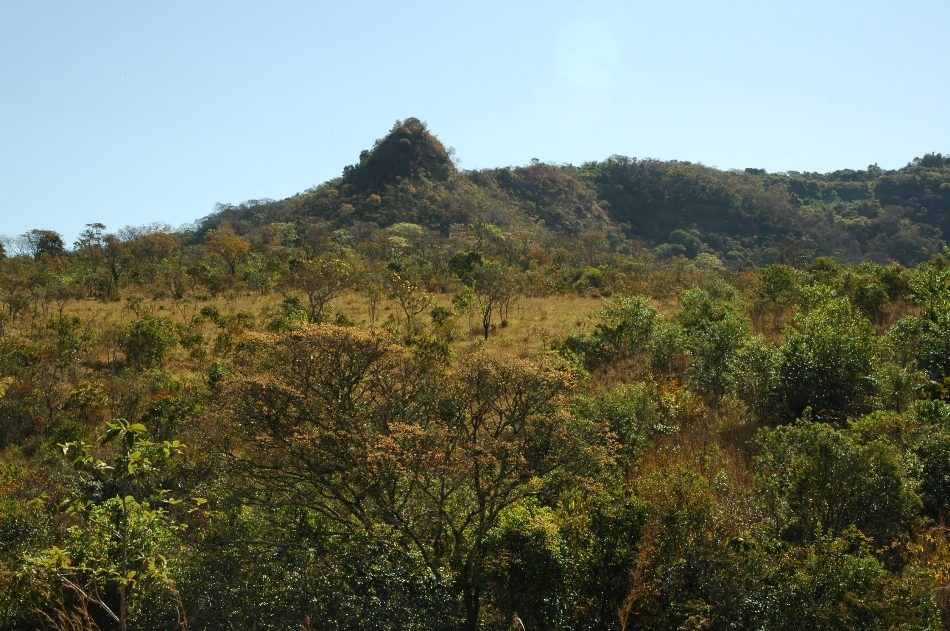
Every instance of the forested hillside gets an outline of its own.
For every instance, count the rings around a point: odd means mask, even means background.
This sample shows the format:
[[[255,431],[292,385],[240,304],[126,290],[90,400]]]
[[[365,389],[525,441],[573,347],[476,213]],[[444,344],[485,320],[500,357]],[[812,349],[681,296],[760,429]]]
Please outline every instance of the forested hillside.
[[[227,206],[184,231],[160,225],[114,229],[92,222],[71,246],[52,230],[36,229],[6,241],[0,255],[0,629],[651,630],[948,629],[950,618],[950,254],[945,242],[950,200],[950,159],[931,153],[902,169],[806,173],[725,172],[690,163],[614,158],[577,167],[542,164],[474,172],[458,171],[448,150],[415,118],[400,122],[339,178],[289,199]]]
[[[398,123],[338,179],[283,201],[250,201],[236,207],[226,206],[200,224],[203,231],[227,221],[241,233],[252,232],[276,222],[326,221],[336,229],[359,232],[400,222],[416,223],[445,236],[453,226],[485,221],[506,229],[534,226],[539,232],[570,240],[589,230],[601,232],[602,239],[634,239],[654,249],[663,258],[712,252],[734,269],[768,263],[801,263],[817,256],[834,256],[841,261],[916,264],[940,252],[950,231],[950,157],[930,153],[893,172],[871,165],[865,170],[843,170],[830,173],[768,173],[760,169],[724,171],[689,162],[646,160],[617,156],[575,167],[537,163],[524,167],[458,172],[441,143],[415,118]]]

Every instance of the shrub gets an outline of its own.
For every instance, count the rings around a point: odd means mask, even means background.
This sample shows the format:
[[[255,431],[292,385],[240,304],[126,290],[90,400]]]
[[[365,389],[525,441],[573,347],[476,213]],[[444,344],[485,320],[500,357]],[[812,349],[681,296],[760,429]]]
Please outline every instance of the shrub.
[[[781,350],[780,387],[788,415],[791,419],[802,414],[806,407],[811,407],[817,418],[839,420],[850,414],[860,413],[873,389],[872,375],[872,357],[876,341],[870,323],[861,315],[855,312],[846,299],[833,299],[799,318],[788,332]]]
[[[808,541],[824,530],[840,535],[853,525],[883,546],[909,532],[921,508],[921,501],[915,491],[915,483],[907,473],[904,456],[891,442],[881,439],[862,444],[848,432],[836,429],[824,423],[804,420],[766,432],[761,437],[762,452],[755,463],[759,481],[778,515],[779,527],[787,538],[794,541]]]
[[[179,335],[176,326],[170,321],[164,318],[150,315],[146,315],[132,321],[127,328],[123,337],[123,348],[128,364],[137,368],[150,368],[162,365],[170,352],[179,343]]]

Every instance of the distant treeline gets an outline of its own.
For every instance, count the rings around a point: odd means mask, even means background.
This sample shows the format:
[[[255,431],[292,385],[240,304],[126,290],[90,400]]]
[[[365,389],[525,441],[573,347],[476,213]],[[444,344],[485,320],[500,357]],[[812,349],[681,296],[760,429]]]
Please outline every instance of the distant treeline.
[[[843,170],[830,173],[768,173],[761,169],[723,171],[688,162],[643,160],[621,156],[577,166],[536,163],[524,167],[458,172],[440,142],[415,118],[398,124],[341,177],[282,201],[254,200],[235,206],[225,206],[199,224],[204,231],[228,221],[241,235],[277,222],[294,223],[322,220],[339,229],[361,234],[370,226],[384,227],[401,222],[415,223],[447,236],[454,225],[485,221],[506,229],[536,225],[542,232],[575,236],[587,230],[599,231],[612,242],[630,238],[654,249],[660,257],[692,256],[704,251],[714,253],[732,268],[773,262],[796,263],[824,255],[851,262],[865,260],[913,265],[939,253],[950,233],[950,158],[933,152],[900,169],[886,171],[872,164],[865,170]]]

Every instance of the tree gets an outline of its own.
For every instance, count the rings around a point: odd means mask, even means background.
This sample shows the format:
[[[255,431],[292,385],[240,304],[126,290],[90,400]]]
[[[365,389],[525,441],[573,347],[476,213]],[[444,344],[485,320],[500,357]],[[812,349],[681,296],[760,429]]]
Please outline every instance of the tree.
[[[99,273],[103,260],[103,250],[105,243],[105,225],[101,223],[91,223],[86,226],[74,243],[73,250],[76,255],[72,263],[80,263],[84,265],[81,276],[86,285],[86,291],[91,295],[102,297],[113,295],[112,285],[107,276]]]
[[[65,252],[65,247],[61,237],[57,232],[49,230],[37,229],[33,229],[23,234],[20,237],[30,255],[37,261],[43,258],[57,256]]]
[[[297,230],[299,243],[305,254],[307,259],[313,259],[318,257],[323,253],[327,251],[331,245],[332,227],[327,221],[310,221],[309,222],[301,224]]]
[[[571,375],[556,365],[493,359],[476,353],[449,367],[422,353],[415,354],[388,339],[352,329],[326,326],[310,327],[285,335],[257,335],[250,339],[240,363],[245,367],[228,390],[225,416],[243,440],[226,451],[229,460],[267,495],[268,501],[307,506],[345,531],[377,536],[390,531],[406,553],[419,556],[437,580],[452,579],[464,605],[467,630],[478,628],[487,538],[504,509],[540,492],[547,476],[558,470],[567,476],[584,462],[584,431],[565,411],[563,395],[572,384]]]
[[[215,230],[209,231],[205,238],[205,245],[209,252],[219,257],[226,264],[229,276],[233,281],[235,277],[237,264],[246,255],[250,248],[249,241],[234,233],[230,226],[225,225]]]
[[[174,557],[174,534],[178,527],[162,506],[172,499],[157,485],[160,475],[182,452],[184,446],[177,441],[153,441],[144,425],[119,419],[107,426],[100,441],[101,446],[117,444],[115,455],[107,459],[100,458],[92,446],[81,442],[61,444],[63,454],[71,458],[74,466],[85,477],[88,488],[98,488],[104,497],[92,499],[78,497],[69,502],[66,512],[72,522],[59,543],[25,559],[23,575],[35,584],[48,601],[41,614],[52,628],[102,628],[114,624],[125,631],[134,612],[148,597],[174,590],[169,560]]]
[[[779,368],[781,357],[778,348],[762,335],[748,335],[742,344],[731,356],[728,370],[732,377],[735,392],[756,416],[759,422],[771,421],[776,409],[776,392],[779,376]]]
[[[355,272],[353,264],[343,256],[327,254],[316,259],[294,259],[290,263],[287,281],[290,286],[304,293],[307,297],[309,308],[308,315],[311,322],[318,323],[323,321],[326,307],[349,287]]]
[[[586,229],[578,234],[574,241],[578,250],[578,256],[587,266],[594,267],[598,266],[603,262],[609,242],[607,233],[601,229]]]
[[[515,269],[505,267],[495,261],[486,261],[476,266],[472,274],[473,286],[476,294],[482,321],[482,326],[484,339],[488,339],[493,315],[497,314],[505,325],[509,306],[517,294],[518,286],[518,273]]]
[[[588,369],[592,369],[607,363],[613,363],[639,357],[645,354],[647,345],[650,341],[659,319],[656,309],[642,296],[626,296],[616,295],[605,301],[604,308],[598,315],[599,320],[591,333],[586,335],[574,334],[568,336],[560,346],[562,354],[583,361]]]
[[[872,357],[876,341],[871,324],[853,309],[847,299],[832,299],[798,318],[786,335],[781,351],[779,388],[789,416],[793,418],[803,413],[806,407],[811,407],[817,419],[839,419],[861,412],[867,398],[872,392]]]
[[[386,294],[386,281],[390,274],[388,270],[376,263],[369,263],[363,267],[359,277],[358,284],[366,297],[370,327],[375,327],[378,317],[378,310],[381,300]]]
[[[901,340],[909,347],[903,352],[910,352],[918,366],[927,372],[932,379],[943,384],[945,389],[950,389],[950,337],[950,255],[950,250],[945,254],[917,271],[911,281],[914,301],[920,306],[920,316],[909,321],[915,334],[909,339]]]
[[[165,259],[182,249],[181,236],[169,226],[161,224],[153,224],[139,227],[124,226],[116,235],[106,235],[106,254],[113,283],[113,291],[118,290],[118,277],[123,276],[129,278],[146,287],[156,284],[159,268]]]
[[[877,411],[850,422],[852,433],[864,443],[880,440],[886,440],[901,449],[904,460],[913,471],[919,483],[917,490],[924,504],[925,512],[937,523],[946,523],[950,508],[950,451],[950,404],[937,400],[922,400],[914,403],[910,410],[900,413],[889,411]]]
[[[101,252],[104,242],[104,231],[106,228],[105,224],[97,223],[86,224],[86,228],[82,231],[73,246],[74,250],[85,258],[92,269],[96,268],[101,257]]]
[[[164,318],[151,315],[146,315],[132,321],[127,327],[122,340],[128,363],[134,367],[146,369],[162,365],[171,349],[178,344],[179,338],[178,330],[172,322]]]
[[[129,245],[114,234],[108,234],[103,238],[102,254],[109,276],[109,295],[114,298],[118,295],[120,280],[125,273],[130,261],[131,254]]]
[[[759,270],[757,276],[759,283],[752,292],[752,317],[758,320],[767,315],[780,316],[798,302],[800,296],[799,279],[799,272],[793,268],[785,265],[771,264],[763,267]]]
[[[803,420],[768,432],[761,437],[762,452],[755,464],[759,482],[772,501],[785,536],[796,541],[809,540],[826,528],[838,536],[854,525],[883,546],[909,532],[922,505],[906,468],[904,456],[890,443],[881,439],[862,444],[845,431],[835,429],[824,423]]]
[[[415,318],[431,305],[433,298],[432,294],[424,289],[419,282],[412,279],[412,274],[402,271],[390,269],[388,284],[391,298],[396,300],[400,306],[406,319],[406,326],[407,334],[411,335],[416,331]]]
[[[736,381],[730,371],[733,356],[742,345],[749,332],[745,314],[740,311],[735,304],[725,299],[716,299],[707,292],[698,288],[692,288],[682,292],[681,301],[682,308],[676,319],[685,333],[692,361],[689,371],[690,380],[699,391],[712,400],[719,400]]]

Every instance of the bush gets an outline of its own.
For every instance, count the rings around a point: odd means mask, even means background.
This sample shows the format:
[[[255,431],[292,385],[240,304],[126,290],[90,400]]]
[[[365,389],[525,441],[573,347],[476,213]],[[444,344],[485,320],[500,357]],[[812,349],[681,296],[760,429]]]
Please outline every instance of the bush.
[[[650,439],[658,433],[669,433],[675,429],[675,421],[665,414],[667,410],[656,384],[649,382],[632,384],[622,384],[606,392],[578,397],[575,403],[575,413],[581,418],[588,419],[609,430],[619,442],[618,456],[624,468],[632,466]]]
[[[489,589],[497,611],[493,612],[501,625],[510,622],[514,613],[535,628],[559,628],[563,623],[565,580],[567,571],[568,552],[560,535],[559,526],[553,512],[547,508],[534,508],[527,506],[513,506],[503,513],[496,528],[490,534],[486,545],[490,548]]]
[[[308,315],[307,311],[296,297],[288,297],[283,300],[279,308],[278,315],[271,320],[267,326],[268,330],[276,332],[287,332],[297,330],[308,321]]]
[[[781,350],[780,387],[789,420],[801,415],[807,407],[811,407],[816,418],[838,420],[863,411],[867,398],[873,392],[872,369],[872,357],[876,342],[871,324],[861,315],[855,312],[846,299],[834,299],[797,318],[794,325],[787,333]]]
[[[171,350],[179,343],[179,335],[176,325],[165,318],[149,315],[131,321],[123,337],[123,348],[128,364],[136,368],[145,369],[159,366],[163,364]]]
[[[599,315],[599,321],[592,333],[585,335],[572,334],[559,344],[558,350],[566,357],[573,360],[581,360],[589,369],[611,362],[631,357],[644,352],[657,319],[657,310],[642,296],[617,296],[606,300],[604,309]]]
[[[760,439],[762,451],[755,463],[759,483],[777,515],[779,528],[790,541],[806,541],[827,530],[840,535],[853,525],[883,546],[909,533],[923,505],[915,490],[916,484],[906,469],[905,458],[891,442],[881,439],[862,444],[848,432],[836,429],[824,423],[803,420],[794,424],[765,432]]]

